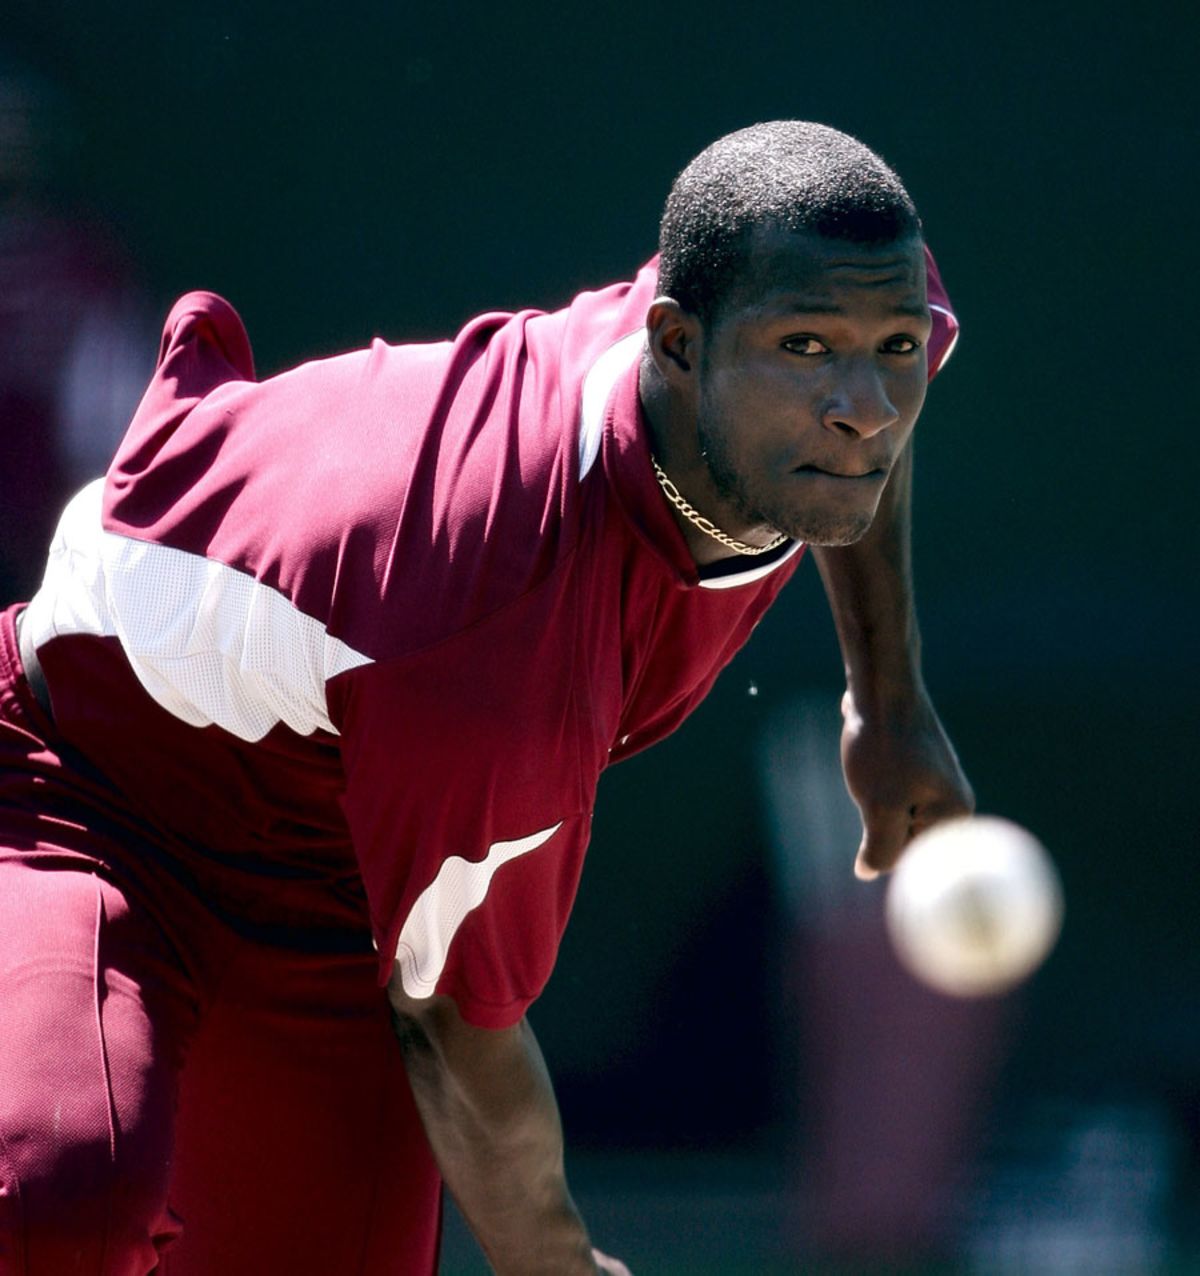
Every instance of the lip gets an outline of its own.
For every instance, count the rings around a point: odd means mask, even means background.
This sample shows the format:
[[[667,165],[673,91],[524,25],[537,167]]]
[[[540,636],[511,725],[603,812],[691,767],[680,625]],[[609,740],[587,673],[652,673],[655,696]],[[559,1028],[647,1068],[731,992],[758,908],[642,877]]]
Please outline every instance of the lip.
[[[792,473],[833,479],[848,482],[876,482],[886,478],[888,472],[886,468],[881,467],[863,471],[843,471],[833,470],[809,464],[797,467]]]

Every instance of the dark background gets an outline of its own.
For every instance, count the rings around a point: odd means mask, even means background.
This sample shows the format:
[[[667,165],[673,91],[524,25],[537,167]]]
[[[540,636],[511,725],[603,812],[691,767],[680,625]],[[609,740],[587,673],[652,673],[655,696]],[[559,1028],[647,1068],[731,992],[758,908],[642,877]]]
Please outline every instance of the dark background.
[[[927,674],[985,808],[1031,825],[1056,855],[1065,883],[1068,922],[1058,950],[1021,999],[1022,1022],[996,1090],[1004,1103],[1035,1097],[1146,1096],[1193,1138],[1200,1090],[1196,684],[1194,521],[1197,339],[1195,277],[1197,19],[1192,5],[571,5],[61,4],[3,0],[0,45],[54,79],[71,103],[75,140],[55,198],[116,226],[158,308],[190,286],[221,290],[242,310],[264,372],[382,335],[393,341],[445,335],[480,310],[563,304],[579,288],[624,277],[653,251],[658,211],[674,172],[717,135],[764,117],[816,118],[858,134],[896,166],[915,197],[964,327],[958,353],[933,391],[919,432],[916,537]],[[533,1016],[558,1076],[568,1125],[583,1144],[688,1147],[769,1144],[779,1127],[774,992],[781,918],[772,896],[753,755],[767,713],[799,690],[838,690],[839,664],[813,571],[805,569],[700,712],[678,737],[606,777],[580,902],[554,982]],[[714,959],[715,935],[739,934],[745,960],[733,967]]]

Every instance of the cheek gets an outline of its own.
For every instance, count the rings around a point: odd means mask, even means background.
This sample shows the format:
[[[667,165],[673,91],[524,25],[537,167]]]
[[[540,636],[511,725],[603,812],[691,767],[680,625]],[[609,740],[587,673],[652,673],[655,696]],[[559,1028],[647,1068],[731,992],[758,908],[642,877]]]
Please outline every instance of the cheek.
[[[923,366],[919,372],[901,378],[894,392],[893,402],[904,420],[913,423],[923,407],[927,391],[927,378]]]
[[[700,404],[701,428],[711,433],[718,433],[732,445],[745,435],[748,424],[754,415],[754,386],[750,379],[740,374],[727,372],[707,377],[701,387]]]
[[[922,371],[922,375],[893,375],[884,382],[884,388],[898,418],[889,431],[896,444],[906,440],[915,425],[925,400],[926,384]]]
[[[736,371],[712,379],[707,406],[715,418],[747,445],[768,439],[780,429],[793,429],[797,419],[808,411],[815,396],[814,387],[803,378],[788,374],[788,370],[771,361],[747,361]]]

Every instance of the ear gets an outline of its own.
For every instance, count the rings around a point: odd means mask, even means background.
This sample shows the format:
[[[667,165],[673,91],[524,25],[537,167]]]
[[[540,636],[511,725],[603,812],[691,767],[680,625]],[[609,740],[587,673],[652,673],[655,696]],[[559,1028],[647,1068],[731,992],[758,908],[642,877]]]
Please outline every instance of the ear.
[[[703,333],[700,321],[696,316],[686,311],[672,298],[663,296],[655,299],[647,310],[646,324],[649,352],[660,373],[669,384],[679,384],[691,378],[698,367]]]

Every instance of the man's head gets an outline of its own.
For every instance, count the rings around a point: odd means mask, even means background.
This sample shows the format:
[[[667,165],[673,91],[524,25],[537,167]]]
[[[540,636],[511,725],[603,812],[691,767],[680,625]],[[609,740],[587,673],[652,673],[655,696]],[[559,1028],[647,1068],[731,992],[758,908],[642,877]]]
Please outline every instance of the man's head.
[[[804,121],[784,120],[758,124],[721,137],[697,156],[677,177],[669,194],[660,225],[660,290],[708,324],[715,318],[724,300],[742,284],[752,262],[751,247],[757,232],[773,227],[857,244],[879,245],[921,235],[921,225],[914,205],[898,176],[873,151],[851,136],[824,125]]]
[[[659,297],[648,312],[649,361],[642,391],[660,458],[689,501],[730,534],[760,542],[776,529],[816,544],[847,544],[861,537],[873,520],[883,488],[923,405],[929,325],[920,221],[898,177],[863,144],[826,126],[790,121],[758,125],[720,139],[694,160],[674,183],[662,221]]]

